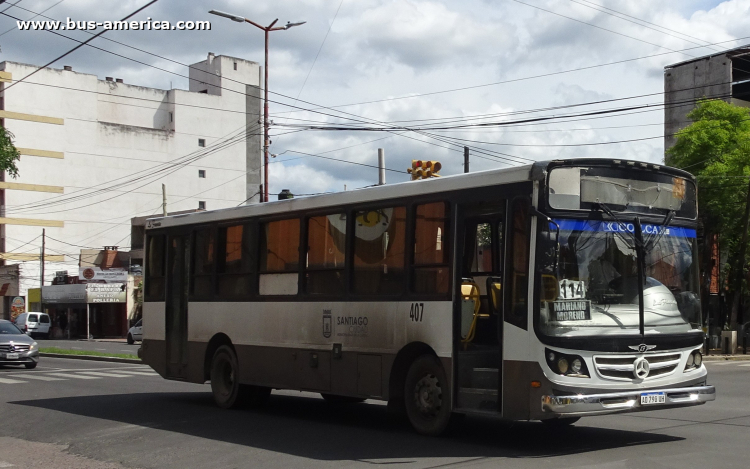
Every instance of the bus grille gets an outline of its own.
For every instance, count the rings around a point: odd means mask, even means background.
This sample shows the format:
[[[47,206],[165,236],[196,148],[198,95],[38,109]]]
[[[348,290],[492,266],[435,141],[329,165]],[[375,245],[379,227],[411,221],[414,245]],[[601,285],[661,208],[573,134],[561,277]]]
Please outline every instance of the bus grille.
[[[623,381],[632,381],[636,379],[634,373],[636,359],[641,355],[607,355],[605,356],[594,356],[594,364],[597,372],[602,378]],[[649,363],[650,370],[648,375],[644,381],[646,381],[671,374],[676,370],[680,362],[681,357],[680,353],[664,353],[662,354],[648,354],[643,356]]]

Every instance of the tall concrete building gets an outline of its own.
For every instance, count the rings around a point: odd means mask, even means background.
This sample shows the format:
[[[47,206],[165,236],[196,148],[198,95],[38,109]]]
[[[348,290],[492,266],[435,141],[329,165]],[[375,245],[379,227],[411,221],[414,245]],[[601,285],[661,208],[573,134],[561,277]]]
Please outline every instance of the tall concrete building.
[[[750,107],[750,44],[741,47],[681,62],[665,67],[665,109],[664,113],[665,151],[677,143],[674,134],[690,124],[687,114],[695,108],[695,101],[701,98],[713,98],[722,99],[733,104]]]
[[[6,91],[7,87],[37,70],[37,66],[11,62],[0,62],[0,120],[13,134],[21,155],[18,178],[0,177],[0,260],[6,265],[24,263],[23,275],[0,276],[0,293],[11,292],[24,297],[28,288],[39,287],[39,263],[42,229],[46,230],[45,278],[47,286],[57,271],[68,270],[72,276],[78,273],[80,248],[130,247],[131,218],[162,213],[162,183],[166,186],[168,212],[201,209],[217,209],[258,201],[261,181],[261,134],[260,67],[256,62],[209,53],[207,59],[190,66],[189,90],[147,88],[108,77],[103,79],[65,67],[61,69],[44,68]],[[6,296],[2,305],[4,317],[10,300]],[[17,283],[17,288],[1,287],[8,282]]]

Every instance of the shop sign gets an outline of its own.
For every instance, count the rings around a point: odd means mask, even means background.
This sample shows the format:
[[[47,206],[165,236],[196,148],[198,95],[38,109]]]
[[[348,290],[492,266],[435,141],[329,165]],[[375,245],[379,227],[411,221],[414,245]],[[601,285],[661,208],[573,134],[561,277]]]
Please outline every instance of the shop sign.
[[[103,270],[98,267],[86,267],[84,268],[79,268],[79,280],[91,281],[93,282],[100,281],[104,281],[108,283],[119,282],[127,282],[128,278],[128,274],[126,270]]]
[[[11,305],[11,320],[15,320],[17,316],[25,312],[25,298],[18,296],[12,300]]]
[[[125,303],[127,295],[127,287],[125,283],[108,283],[106,284],[96,283],[85,285],[86,289],[86,303]]]
[[[55,285],[42,287],[42,302],[46,304],[54,304],[79,303],[83,304],[86,303],[86,285],[80,284],[74,284],[72,285]]]

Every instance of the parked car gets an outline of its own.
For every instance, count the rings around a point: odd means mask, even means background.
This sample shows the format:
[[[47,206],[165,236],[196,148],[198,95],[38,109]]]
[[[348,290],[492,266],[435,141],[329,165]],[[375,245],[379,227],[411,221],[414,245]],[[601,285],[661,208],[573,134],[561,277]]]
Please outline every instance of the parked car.
[[[142,318],[136,324],[129,329],[127,337],[127,343],[132,345],[136,341],[142,341]]]
[[[47,339],[49,338],[51,322],[50,317],[46,313],[34,312],[20,314],[15,320],[15,325],[32,338],[38,336]]]
[[[37,342],[36,342],[11,322],[6,320],[0,320],[0,366],[5,365],[19,365],[23,364],[27,369],[31,369],[37,366],[39,359],[39,351]]]

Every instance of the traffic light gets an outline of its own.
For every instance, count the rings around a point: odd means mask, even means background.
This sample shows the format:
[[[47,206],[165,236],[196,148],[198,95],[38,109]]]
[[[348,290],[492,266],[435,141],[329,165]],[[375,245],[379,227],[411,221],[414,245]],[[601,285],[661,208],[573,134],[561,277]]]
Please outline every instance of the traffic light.
[[[407,172],[411,174],[411,180],[417,180],[422,178],[424,174],[423,167],[423,162],[420,160],[412,160],[412,167],[407,169]]]
[[[440,177],[438,173],[442,167],[441,163],[437,161],[424,161],[423,164],[424,171],[423,172],[423,178]]]
[[[440,162],[436,161],[432,161],[412,160],[412,167],[407,169],[407,172],[411,174],[411,180],[426,179],[432,177],[440,177],[438,173],[442,166]]]

